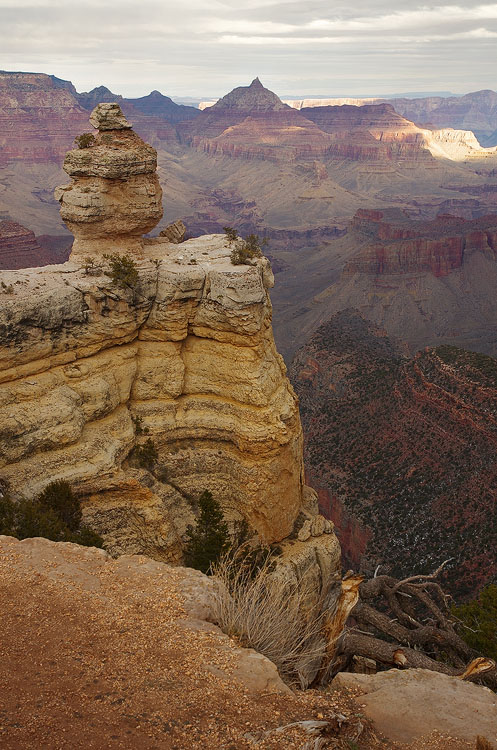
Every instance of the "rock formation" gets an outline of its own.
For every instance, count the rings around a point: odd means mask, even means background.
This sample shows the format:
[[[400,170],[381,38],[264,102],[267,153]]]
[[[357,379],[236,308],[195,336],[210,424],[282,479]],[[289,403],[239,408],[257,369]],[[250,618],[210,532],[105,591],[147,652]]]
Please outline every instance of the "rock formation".
[[[424,738],[424,747],[436,747],[438,742],[433,736],[433,744],[425,744],[432,733],[446,735],[444,747],[450,748],[451,738],[459,738],[474,743],[478,736],[488,738],[489,742],[485,745],[477,743],[476,748],[497,748],[497,701],[494,693],[477,685],[424,669],[409,670],[390,670],[372,675],[341,673],[335,679],[334,686],[351,689],[357,695],[365,714],[386,737],[403,745]],[[392,722],[392,716],[403,719]]]
[[[487,137],[489,146],[495,145],[496,141],[492,137],[497,127],[497,92],[490,90],[482,90],[469,93],[463,96],[435,97],[423,97],[414,99],[397,98],[390,101],[395,110],[410,120],[425,127],[465,129],[473,131],[481,143]]]
[[[212,156],[217,154],[234,157],[279,160],[309,159],[326,153],[330,147],[332,139],[312,122],[282,102],[277,95],[264,87],[257,77],[249,86],[236,88],[212,106],[202,112],[194,121],[181,124],[178,129],[181,139]]]
[[[72,184],[56,189],[56,198],[61,202],[61,216],[75,237],[71,256],[73,260],[96,255],[102,257],[105,252],[132,252],[136,255],[142,255],[143,240],[142,235],[154,228],[162,216],[162,194],[156,173],[157,161],[156,151],[135,134],[117,104],[102,103],[95,108],[89,121],[99,130],[95,145],[70,151],[64,161],[64,169],[73,179]]]
[[[60,87],[52,77],[44,74],[14,73],[0,72],[0,167],[14,160],[30,161],[32,163],[60,162],[76,135],[87,124],[88,114],[78,103],[70,89]]]
[[[278,344],[287,356],[306,340],[319,325],[336,313],[351,308],[357,309],[369,320],[385,329],[390,336],[407,342],[413,352],[423,347],[447,343],[495,356],[497,352],[497,302],[492,291],[497,283],[497,265],[496,242],[497,214],[492,214],[471,220],[442,215],[431,221],[412,220],[408,212],[397,209],[359,209],[345,235],[333,241],[324,258],[316,254],[314,263],[307,256],[300,272],[307,270],[308,287],[305,296],[299,286],[276,290],[278,296],[285,294],[288,300],[285,310],[287,325],[278,338]]]
[[[141,232],[149,230],[161,217],[160,190],[155,172],[155,152],[133,133],[117,108],[100,104],[92,117],[101,130],[93,147],[69,152],[64,167],[74,177],[71,185],[58,189],[63,215],[76,237],[69,263],[55,268],[2,274],[8,293],[3,295],[0,316],[0,381],[1,429],[0,472],[15,494],[35,495],[50,479],[67,479],[83,499],[85,520],[104,537],[111,553],[144,552],[156,558],[176,562],[181,559],[181,537],[194,518],[195,497],[206,487],[219,499],[229,519],[245,518],[266,542],[278,542],[293,534],[295,539],[283,543],[285,559],[293,560],[293,568],[328,587],[338,571],[339,547],[329,523],[314,522],[317,510],[315,495],[303,485],[302,436],[297,402],[273,340],[268,290],[274,282],[268,261],[262,257],[249,265],[232,265],[225,236],[207,236],[174,245],[165,237],[143,240]],[[128,252],[135,262],[139,278],[128,285],[112,283],[104,253]],[[140,467],[134,445],[153,440],[159,455],[152,470]],[[297,533],[307,523],[306,541],[298,540]]]
[[[363,273],[377,275],[416,273],[428,271],[438,277],[447,275],[454,270],[462,267],[465,257],[475,252],[480,252],[497,261],[497,214],[469,221],[453,216],[439,216],[431,222],[412,222],[399,210],[382,211],[366,210],[362,209],[357,212],[351,225],[351,231],[361,234],[369,240],[358,254],[348,262],[344,270],[345,274]]]

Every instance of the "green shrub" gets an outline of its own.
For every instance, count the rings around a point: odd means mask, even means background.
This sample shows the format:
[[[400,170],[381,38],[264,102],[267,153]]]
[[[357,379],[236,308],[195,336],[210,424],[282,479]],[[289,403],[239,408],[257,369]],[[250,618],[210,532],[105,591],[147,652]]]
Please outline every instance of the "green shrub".
[[[212,565],[216,564],[229,547],[229,537],[228,528],[218,501],[214,499],[210,491],[206,490],[199,496],[198,503],[200,513],[195,526],[189,526],[186,533],[187,540],[184,550],[185,565],[195,568],[209,575]]]
[[[39,504],[47,511],[54,511],[57,516],[68,529],[74,532],[80,527],[82,519],[81,509],[79,500],[75,497],[68,482],[61,480],[56,480],[47,485],[38,498]]]
[[[249,234],[246,239],[238,238],[234,243],[230,255],[231,262],[235,265],[244,264],[249,264],[250,260],[255,258],[262,257],[262,247],[267,244],[267,239],[260,240],[258,236],[254,234]]]
[[[459,633],[469,646],[485,656],[497,660],[497,585],[491,584],[481,590],[477,599],[452,608],[452,614],[459,622]]]
[[[82,515],[79,501],[73,494],[69,484],[61,479],[47,485],[43,491],[37,498],[29,499],[24,499],[16,503],[12,501],[6,487],[0,482],[0,534],[10,535],[20,539],[41,537],[54,541],[73,542],[85,546],[103,547],[103,541],[101,537],[87,527],[81,524]]]
[[[103,539],[95,532],[85,525],[81,525],[78,531],[74,534],[73,534],[72,538],[67,540],[79,544],[83,546],[102,548],[103,544]]]
[[[0,535],[12,536],[13,534],[15,522],[15,509],[14,504],[10,498],[7,488],[2,484],[0,484]]]
[[[21,500],[16,509],[16,531],[15,536],[19,539],[38,537],[42,537],[54,541],[70,541],[71,531],[64,523],[55,510],[42,505],[37,499]]]
[[[138,270],[134,261],[129,255],[122,255],[116,254],[104,254],[104,258],[109,262],[109,268],[103,272],[109,277],[114,285],[121,289],[135,289],[138,282]]]
[[[96,141],[95,136],[91,133],[83,133],[75,138],[75,142],[76,146],[80,149],[85,149],[95,145]]]
[[[144,444],[135,446],[134,451],[133,451],[140,467],[144,468],[150,471],[154,468],[154,466],[158,459],[158,451],[152,439],[148,438]]]

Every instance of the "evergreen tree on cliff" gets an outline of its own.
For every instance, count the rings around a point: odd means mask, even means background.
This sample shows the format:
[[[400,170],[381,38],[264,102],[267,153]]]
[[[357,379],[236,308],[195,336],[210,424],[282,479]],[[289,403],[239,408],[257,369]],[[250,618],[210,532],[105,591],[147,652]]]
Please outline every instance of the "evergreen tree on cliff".
[[[228,528],[219,504],[207,489],[199,496],[198,503],[200,513],[195,527],[189,526],[186,533],[187,541],[184,551],[185,565],[200,570],[206,574],[210,572],[212,564],[218,561],[221,556],[229,547],[229,537]]]

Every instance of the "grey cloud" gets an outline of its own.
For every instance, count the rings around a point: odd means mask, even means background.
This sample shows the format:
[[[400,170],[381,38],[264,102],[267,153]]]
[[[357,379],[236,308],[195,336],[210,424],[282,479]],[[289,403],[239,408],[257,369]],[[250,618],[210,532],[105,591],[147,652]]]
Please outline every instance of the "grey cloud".
[[[386,94],[410,89],[466,91],[497,86],[493,71],[497,60],[497,2],[438,2],[429,6],[404,2],[360,0],[350,3],[317,0],[286,2],[263,0],[231,0],[143,0],[140,4],[126,0],[80,0],[79,4],[61,0],[0,0],[0,26],[2,33],[3,69],[37,70],[72,79],[80,91],[102,83],[125,95],[143,95],[155,87],[169,94],[220,95],[236,85],[247,83],[257,74],[280,94]]]

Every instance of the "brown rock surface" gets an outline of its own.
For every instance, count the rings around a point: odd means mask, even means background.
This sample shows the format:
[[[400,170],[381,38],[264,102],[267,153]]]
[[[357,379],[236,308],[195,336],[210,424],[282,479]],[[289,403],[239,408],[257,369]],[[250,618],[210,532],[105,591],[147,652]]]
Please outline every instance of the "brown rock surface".
[[[18,491],[36,492],[51,477],[66,478],[89,495],[86,513],[101,519],[94,524],[107,533],[117,522],[103,493],[94,509],[93,493],[114,490],[124,482],[122,463],[137,439],[132,418],[139,420],[156,442],[171,483],[159,484],[163,505],[169,506],[182,534],[192,514],[186,499],[208,487],[237,513],[242,512],[267,540],[281,539],[290,532],[302,502],[301,429],[295,397],[285,377],[284,365],[273,344],[267,288],[273,281],[266,260],[252,266],[232,266],[224,237],[209,236],[175,246],[159,239],[145,246],[150,255],[159,259],[159,266],[144,260],[139,265],[140,284],[137,293],[115,290],[105,276],[90,276],[73,264],[48,271],[4,273],[4,283],[13,285],[13,293],[6,296],[0,315],[4,318],[1,361],[2,403],[5,410],[2,473]],[[174,538],[163,544],[175,547]],[[176,506],[187,508],[182,515]]]
[[[185,225],[182,220],[177,220],[177,221],[169,225],[159,233],[159,237],[163,237],[174,244],[179,244],[185,240],[186,233],[186,229]]]
[[[362,705],[365,715],[374,722],[375,726],[391,740],[403,743],[410,743],[435,731],[475,743],[478,735],[485,737],[490,743],[490,747],[497,748],[497,698],[490,689],[462,681],[457,678],[422,669],[411,670],[391,670],[371,675],[339,673],[332,684],[338,687],[353,688],[359,692],[358,702]]]

